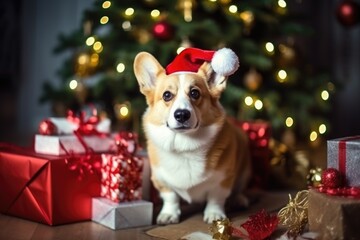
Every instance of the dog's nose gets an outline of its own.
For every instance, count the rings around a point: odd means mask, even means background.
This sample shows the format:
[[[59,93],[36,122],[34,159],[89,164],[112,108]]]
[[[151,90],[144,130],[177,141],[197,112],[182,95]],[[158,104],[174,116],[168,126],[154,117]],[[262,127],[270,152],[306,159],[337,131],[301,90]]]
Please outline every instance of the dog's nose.
[[[179,109],[174,112],[174,116],[175,118],[178,122],[183,123],[189,119],[191,115],[190,111],[185,109]]]

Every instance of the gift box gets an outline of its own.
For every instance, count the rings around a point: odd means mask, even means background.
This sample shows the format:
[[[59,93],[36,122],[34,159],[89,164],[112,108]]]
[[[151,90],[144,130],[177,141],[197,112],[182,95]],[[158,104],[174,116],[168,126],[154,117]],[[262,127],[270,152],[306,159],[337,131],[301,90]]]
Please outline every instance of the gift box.
[[[349,186],[360,186],[360,170],[359,172],[360,164],[360,136],[354,136],[348,137],[335,139],[327,141],[327,168],[334,168],[340,171],[341,175],[345,177],[345,184]]]
[[[247,134],[249,141],[250,152],[251,156],[252,168],[252,179],[251,184],[257,187],[262,187],[267,188],[268,180],[270,172],[270,165],[271,151],[269,147],[269,143],[271,136],[271,127],[269,123],[265,121],[238,121],[234,119],[230,119],[230,121],[240,128]]]
[[[120,203],[116,203],[106,198],[93,198],[92,203],[92,220],[114,230],[126,228],[145,226],[152,224],[153,204],[150,202],[141,200],[137,201],[128,202]]]
[[[105,152],[114,151],[115,147],[115,141],[112,136],[98,135],[85,136],[67,135],[52,136],[48,135],[44,135],[36,134],[35,137],[34,146],[35,152],[43,154],[60,155],[65,155],[71,153],[80,154],[84,154],[89,148],[93,151],[98,153]]]
[[[15,216],[50,225],[55,225],[87,220],[91,220],[91,198],[100,196],[100,175],[99,168],[101,159],[100,155],[88,155],[68,156],[60,157],[48,155],[37,154],[30,150],[10,145],[4,144],[0,146],[0,212],[6,214]]]
[[[360,199],[338,196],[333,196],[318,192],[315,188],[309,191],[308,206],[308,214],[309,230],[319,234],[319,239],[327,240],[330,239],[344,239],[349,240],[354,239],[360,239]]]
[[[102,154],[102,164],[101,171],[102,175],[101,180],[101,196],[105,197],[115,202],[120,202],[138,200],[142,199],[142,181],[143,159],[139,157],[133,155],[123,154]]]

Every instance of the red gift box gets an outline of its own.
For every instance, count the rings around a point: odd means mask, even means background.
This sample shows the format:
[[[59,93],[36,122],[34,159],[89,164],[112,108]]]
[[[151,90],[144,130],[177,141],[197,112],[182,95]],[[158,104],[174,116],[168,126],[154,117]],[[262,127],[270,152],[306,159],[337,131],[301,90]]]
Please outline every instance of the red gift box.
[[[118,148],[117,152],[113,154],[101,154],[102,159],[101,170],[102,175],[101,182],[101,196],[105,197],[115,202],[123,202],[136,200],[140,200],[142,197],[142,181],[143,159],[140,157],[135,155],[137,148],[137,135],[130,132],[121,132],[116,138],[116,144]]]
[[[249,140],[249,144],[252,164],[252,175],[251,186],[266,188],[268,184],[268,180],[270,172],[271,149],[269,147],[269,143],[271,136],[271,127],[269,122],[263,121],[238,121],[234,119],[230,119],[234,124],[242,129],[247,135]]]
[[[122,155],[112,154],[102,154],[102,166],[101,173],[102,171],[101,190],[101,196],[105,197],[115,202],[123,202],[136,200],[140,200],[142,197],[142,179],[141,177],[143,164],[142,159],[135,156],[128,157],[128,158]]]
[[[83,156],[68,156],[62,157],[47,155],[36,154],[31,150],[26,150],[22,148],[14,146],[0,146],[0,189],[1,193],[0,204],[0,212],[50,225],[55,225],[87,220],[91,220],[91,198],[100,196],[100,173],[96,171],[96,166],[100,166],[100,155],[93,155],[87,159]]]

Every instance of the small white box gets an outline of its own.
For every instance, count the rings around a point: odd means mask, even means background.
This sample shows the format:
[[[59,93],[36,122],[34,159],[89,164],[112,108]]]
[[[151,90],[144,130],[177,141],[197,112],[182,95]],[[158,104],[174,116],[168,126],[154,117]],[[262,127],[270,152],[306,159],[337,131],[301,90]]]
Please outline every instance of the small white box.
[[[136,227],[144,226],[148,226],[152,224],[153,204],[154,203],[142,200],[129,202],[117,203],[105,198],[92,198],[92,221],[96,222],[114,230]]]
[[[63,135],[57,136],[41,135],[37,134],[35,137],[35,145],[34,143],[35,152],[43,154],[58,155],[56,156],[63,155],[70,153],[81,154],[85,153],[85,149],[79,140],[76,135]],[[87,146],[87,147],[91,148],[94,152],[106,152],[113,151],[116,147],[115,141],[112,137],[104,136],[105,137],[99,136],[82,136],[83,139]]]

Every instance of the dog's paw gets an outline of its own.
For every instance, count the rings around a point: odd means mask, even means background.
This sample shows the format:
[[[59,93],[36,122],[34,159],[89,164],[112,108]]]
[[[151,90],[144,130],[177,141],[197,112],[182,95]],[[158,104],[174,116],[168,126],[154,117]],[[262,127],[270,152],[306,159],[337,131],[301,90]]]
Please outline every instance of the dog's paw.
[[[226,217],[225,213],[223,211],[217,210],[219,211],[206,211],[204,212],[204,216],[203,220],[204,222],[209,224],[213,223],[213,221],[225,219]]]
[[[179,221],[179,214],[173,213],[160,213],[157,218],[157,224],[162,225],[172,224],[180,222]]]

